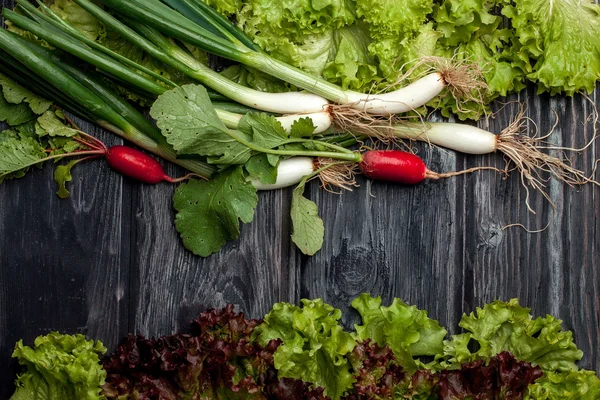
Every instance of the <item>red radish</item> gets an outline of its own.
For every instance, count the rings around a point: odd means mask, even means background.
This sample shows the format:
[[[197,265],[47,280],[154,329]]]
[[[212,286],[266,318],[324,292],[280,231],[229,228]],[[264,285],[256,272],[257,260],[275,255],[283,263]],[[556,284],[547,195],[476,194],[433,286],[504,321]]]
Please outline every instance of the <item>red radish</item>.
[[[364,153],[360,166],[361,172],[366,176],[374,180],[382,180],[405,184],[417,184],[425,179],[428,171],[424,163],[421,158],[413,154],[397,150],[372,150]]]
[[[485,169],[501,171],[493,167],[479,167],[467,169],[462,171],[446,173],[437,173],[428,169],[422,159],[414,154],[398,150],[372,150],[364,153],[363,158],[359,165],[362,173],[370,179],[387,181],[404,184],[418,184],[427,178],[432,179],[437,179],[450,177]]]
[[[106,154],[106,158],[109,165],[115,170],[123,175],[140,181],[145,183],[154,184],[164,181],[173,182],[171,183],[179,182],[190,177],[192,175],[187,175],[181,178],[173,178],[165,174],[162,165],[152,157],[145,153],[134,148],[119,145],[109,148]]]

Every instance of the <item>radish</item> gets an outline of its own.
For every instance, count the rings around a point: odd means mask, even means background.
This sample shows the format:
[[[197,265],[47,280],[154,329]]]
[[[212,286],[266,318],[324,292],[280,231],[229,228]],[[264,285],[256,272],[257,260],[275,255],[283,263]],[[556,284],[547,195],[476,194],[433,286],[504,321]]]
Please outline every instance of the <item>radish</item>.
[[[364,153],[362,162],[359,164],[361,172],[370,179],[387,181],[404,184],[418,184],[426,178],[429,171],[421,158],[413,154],[397,150],[374,150]]]
[[[494,170],[499,172],[503,171],[493,167],[477,167],[455,172],[443,173],[434,172],[428,169],[422,159],[414,154],[398,150],[374,150],[363,153],[363,158],[359,165],[362,173],[367,177],[373,180],[379,180],[412,185],[417,184],[426,179],[438,179],[451,177],[474,172],[480,170]]]
[[[156,184],[163,181],[174,183],[183,181],[197,174],[189,174],[179,178],[173,178],[165,174],[162,165],[156,160],[147,154],[134,148],[120,145],[116,145],[107,150],[105,156],[108,163],[114,170],[125,176],[150,184]]]
[[[81,138],[75,137],[73,139],[87,147],[91,148],[92,150],[77,151],[69,154],[62,154],[57,157],[63,158],[70,156],[79,156],[84,155],[88,157],[80,160],[102,157],[103,155],[111,168],[123,175],[149,184],[156,184],[164,181],[175,183],[194,177],[203,178],[199,175],[191,173],[179,178],[173,178],[165,174],[163,167],[159,162],[149,155],[141,151],[134,148],[122,145],[116,145],[109,148],[101,141],[91,136],[80,131],[74,123],[67,116],[67,119],[74,128],[77,129]]]

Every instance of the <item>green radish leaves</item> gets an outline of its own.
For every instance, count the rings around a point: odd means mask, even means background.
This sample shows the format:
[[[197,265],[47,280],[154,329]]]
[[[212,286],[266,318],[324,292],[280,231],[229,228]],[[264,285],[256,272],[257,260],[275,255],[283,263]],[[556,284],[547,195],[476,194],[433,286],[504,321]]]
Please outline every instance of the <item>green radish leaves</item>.
[[[318,209],[317,204],[303,196],[306,182],[306,177],[295,189],[293,193],[291,208],[291,217],[293,229],[292,240],[304,254],[313,255],[322,248],[324,237],[324,224],[318,213]]]
[[[77,135],[78,131],[66,125],[65,117],[61,110],[50,110],[51,103],[37,96],[18,85],[4,75],[0,74],[0,121],[5,121],[12,127],[0,133],[0,183],[6,180],[24,177],[32,166],[40,165],[51,158],[58,159],[58,155],[72,153],[76,150],[87,150],[85,146],[73,139]],[[72,167],[81,160],[73,160],[69,164],[57,166],[53,177],[59,188],[57,194],[60,198],[67,198],[70,194],[65,184],[73,179],[70,173]]]
[[[16,105],[26,103],[34,114],[42,114],[49,109],[52,103],[32,93],[28,90],[20,86],[6,76],[0,73],[0,85],[2,88],[2,94],[7,103],[16,104]],[[2,105],[0,103],[0,110],[2,109]]]
[[[227,169],[212,181],[198,181],[194,180],[179,186],[176,190],[174,198],[174,206],[177,211],[176,222],[176,227],[182,238],[185,246],[195,254],[205,257],[219,250],[226,242],[237,238],[240,233],[239,221],[247,223],[252,221],[258,200],[255,188],[247,181],[241,167]]]
[[[186,85],[167,92],[159,97],[152,107],[150,115],[157,120],[157,124],[168,142],[180,154],[196,154],[209,157],[209,161],[218,164],[245,164],[250,157],[250,149],[231,136],[229,131],[218,117],[205,88],[199,85]]]
[[[16,138],[11,138],[0,142],[0,183],[7,179],[18,178],[23,177],[29,168],[31,166],[38,162],[46,156],[44,150],[36,140],[29,138],[18,139]]]
[[[256,190],[249,181],[251,177],[265,184],[274,184],[277,179],[277,168],[282,158],[308,153],[323,152],[336,155],[324,143],[310,139],[315,128],[311,119],[303,118],[295,122],[288,132],[274,116],[263,113],[248,113],[241,119],[237,130],[227,128],[221,121],[204,87],[199,85],[185,85],[169,91],[159,97],[152,107],[151,112],[168,143],[181,155],[197,155],[206,157],[209,163],[217,164],[223,172],[211,182],[191,182],[180,186],[175,193],[174,204],[177,211],[176,225],[186,247],[197,255],[206,256],[218,251],[228,240],[236,239],[240,234],[239,221],[251,222],[257,201]],[[304,254],[313,255],[323,246],[324,226],[315,203],[303,197],[306,181],[302,181],[292,196],[291,217],[294,231],[292,238]]]

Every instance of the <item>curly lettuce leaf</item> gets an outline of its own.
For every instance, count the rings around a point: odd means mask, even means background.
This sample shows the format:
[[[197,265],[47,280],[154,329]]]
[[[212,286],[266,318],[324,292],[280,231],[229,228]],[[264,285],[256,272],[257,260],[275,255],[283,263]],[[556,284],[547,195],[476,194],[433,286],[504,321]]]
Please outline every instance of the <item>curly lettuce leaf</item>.
[[[300,37],[312,34],[318,34],[352,24],[356,19],[355,6],[354,1],[344,0],[248,0],[237,16],[239,24],[250,37],[263,36],[267,35],[273,38],[280,36],[287,36],[294,42]]]
[[[336,83],[346,89],[369,92],[382,78],[378,75],[379,71],[372,56],[369,52],[369,45],[371,41],[369,34],[368,27],[363,24],[358,25],[353,25],[333,31],[333,38],[334,42],[332,60],[327,63],[321,73],[324,78],[331,82]]]
[[[443,37],[442,42],[448,46],[456,46],[461,43],[469,42],[474,37],[481,36],[493,33],[498,27],[503,19],[500,16],[491,14],[492,9],[497,2],[493,0],[472,0],[468,1],[454,0],[446,0],[435,6],[433,19],[436,23],[436,29],[443,33]]]
[[[588,0],[559,0],[551,1],[529,0],[515,0],[513,5],[504,6],[502,13],[510,18],[520,45],[518,51],[522,57],[528,57],[535,61],[534,71],[528,75],[528,78],[538,83],[538,93],[545,92],[552,94],[565,93],[570,96],[579,91],[591,93],[600,77],[600,6]]]
[[[545,371],[543,376],[534,383],[528,387],[528,392],[524,399],[538,400],[542,399],[545,400],[596,399],[600,398],[600,380],[594,371],[581,370],[579,371],[570,371],[566,372],[554,371]]]
[[[427,15],[432,12],[432,2],[427,0],[356,0],[357,15],[370,25],[371,32],[377,35],[409,35],[419,30],[421,26],[426,22]]]
[[[275,304],[270,312],[264,317],[264,323],[257,327],[254,334],[256,339],[262,346],[273,340],[278,339],[282,341],[274,355],[274,362],[280,377],[286,377],[311,382],[318,387],[324,388],[324,394],[335,400],[340,399],[342,395],[352,387],[354,379],[350,371],[351,365],[347,357],[354,349],[356,342],[349,333],[344,332],[338,321],[341,316],[341,311],[325,303],[321,299],[311,300],[303,299],[301,307],[285,303]]]
[[[520,400],[524,398],[530,384],[539,380],[543,373],[539,367],[533,367],[530,363],[519,361],[509,352],[502,352],[485,361],[481,360],[461,365],[459,370],[446,370],[439,372],[439,398],[443,400],[454,400],[489,399]]]
[[[241,9],[244,2],[243,0],[202,0],[202,1],[218,11],[220,13],[226,16],[229,16],[236,13],[237,11]]]
[[[279,343],[275,341],[267,343],[264,348],[250,339],[253,329],[262,321],[245,318],[244,314],[234,312],[233,305],[229,305],[222,310],[207,310],[192,322],[192,334],[176,334],[149,339],[139,336],[129,335],[111,356],[106,358],[103,363],[108,375],[102,393],[110,399],[216,399],[267,399],[260,391],[259,385],[264,385],[272,390],[276,390],[276,373],[273,366],[273,354]],[[300,385],[296,390],[300,390],[305,387]],[[296,395],[296,391],[291,389],[291,394]]]
[[[80,31],[90,40],[96,40],[104,33],[104,27],[102,23],[78,5],[73,0],[54,0],[50,7],[56,14]]]
[[[561,326],[562,321],[550,316],[533,318],[530,313],[530,309],[519,306],[518,299],[513,299],[508,302],[496,301],[477,309],[476,314],[464,315],[459,324],[467,333],[454,335],[451,340],[444,343],[444,352],[449,358],[450,364],[469,362],[479,359],[487,359],[503,351],[509,351],[519,360],[530,362],[534,365],[539,365],[543,370],[574,371],[578,369],[576,362],[582,358],[583,354],[573,342],[572,331],[564,331]],[[470,345],[473,341],[477,343],[478,347],[477,351],[472,351]]]
[[[33,347],[24,346],[22,341],[17,343],[13,355],[25,369],[25,372],[18,376],[16,384],[18,388],[10,400],[36,399],[51,400],[99,400],[103,398],[100,393],[106,377],[106,373],[100,364],[100,358],[106,351],[101,342],[87,341],[83,335],[63,335],[53,332],[46,336],[41,336],[36,339]]]
[[[427,312],[406,304],[399,299],[395,299],[390,306],[382,306],[381,297],[372,297],[367,294],[363,294],[352,302],[352,306],[358,311],[362,319],[362,325],[355,325],[357,339],[361,340],[370,339],[381,346],[389,346],[397,357],[401,366],[411,372],[425,365],[417,359],[422,356],[434,356],[443,352],[443,340],[448,332],[440,326],[438,322],[427,317]]]

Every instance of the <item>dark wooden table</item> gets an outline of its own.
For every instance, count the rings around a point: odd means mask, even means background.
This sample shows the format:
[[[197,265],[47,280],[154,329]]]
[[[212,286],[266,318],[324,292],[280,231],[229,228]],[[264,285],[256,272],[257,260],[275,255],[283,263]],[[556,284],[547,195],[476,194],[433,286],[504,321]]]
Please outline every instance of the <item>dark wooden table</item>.
[[[381,296],[387,304],[396,296],[423,309],[456,334],[461,315],[495,299],[519,298],[536,315],[552,314],[564,320],[565,328],[573,330],[576,343],[584,352],[583,367],[600,371],[600,271],[600,188],[592,186],[574,189],[552,180],[548,185],[555,209],[537,193],[530,196],[537,215],[526,211],[525,193],[515,173],[507,179],[486,172],[408,187],[360,181],[361,187],[341,195],[328,194],[313,183],[306,194],[317,202],[327,230],[324,248],[314,257],[303,257],[290,242],[290,189],[260,194],[254,222],[243,227],[240,239],[225,246],[219,253],[202,260],[184,249],[174,228],[171,200],[174,185],[149,186],[130,181],[111,171],[102,160],[76,166],[69,200],[58,199],[50,165],[16,181],[7,181],[0,188],[0,399],[8,399],[18,367],[10,357],[15,342],[22,338],[29,345],[35,337],[56,330],[101,339],[111,351],[128,331],[157,336],[187,329],[188,321],[208,307],[221,307],[230,302],[252,317],[262,317],[275,302],[320,297],[342,310],[347,327],[358,321],[348,304],[362,291]],[[551,130],[557,112],[560,122],[551,138],[552,143],[581,148],[592,136],[591,124],[584,125],[593,105],[578,95],[574,99],[535,96],[533,86],[513,99],[527,103],[530,120],[542,133]],[[466,157],[444,149],[419,147],[431,170],[452,171],[478,165],[504,166],[502,155]],[[589,170],[600,153],[598,142],[579,155],[574,165]],[[502,130],[516,110],[516,104],[504,108],[490,126],[492,131]],[[111,145],[121,143],[121,139],[83,122],[83,129]],[[511,223],[521,223],[532,229],[549,228],[533,235],[519,228],[502,229]],[[167,171],[178,176],[182,171],[169,165]],[[592,99],[600,106],[596,93]]]

